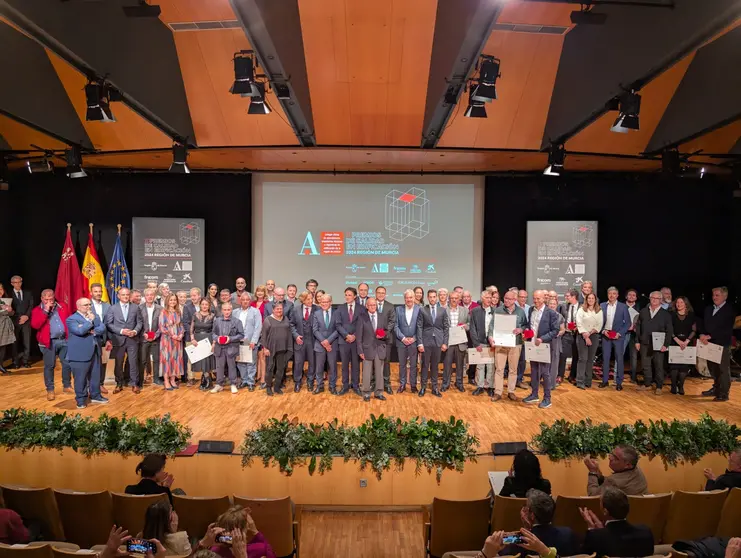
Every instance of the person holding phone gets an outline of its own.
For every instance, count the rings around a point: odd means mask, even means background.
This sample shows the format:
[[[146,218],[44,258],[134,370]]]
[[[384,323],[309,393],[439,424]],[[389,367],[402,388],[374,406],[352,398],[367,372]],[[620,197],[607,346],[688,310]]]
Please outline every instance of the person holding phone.
[[[250,510],[238,505],[230,508],[218,517],[216,526],[222,530],[216,537],[215,544],[209,549],[222,558],[276,558],[275,553],[263,534],[259,532],[250,514]]]
[[[169,501],[160,500],[150,505],[145,512],[145,521],[143,530],[139,537],[149,542],[159,541],[166,550],[166,555],[190,555],[192,550],[187,531],[178,531],[178,516]]]

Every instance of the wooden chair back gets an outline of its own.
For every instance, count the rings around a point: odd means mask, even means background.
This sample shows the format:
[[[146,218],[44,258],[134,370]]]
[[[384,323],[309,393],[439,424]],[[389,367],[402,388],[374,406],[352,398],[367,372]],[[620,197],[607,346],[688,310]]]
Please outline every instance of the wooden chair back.
[[[447,552],[480,550],[489,534],[490,520],[490,500],[487,498],[479,500],[465,501],[453,501],[434,498],[432,504],[428,553],[432,558],[440,558]]]
[[[179,519],[179,530],[187,532],[190,537],[202,538],[205,534],[210,524],[216,521],[219,515],[226,511],[231,505],[229,497],[225,496],[213,498],[207,497],[194,497],[177,495],[173,494],[173,504]]]
[[[82,548],[88,549],[97,544],[103,544],[107,541],[113,521],[112,500],[109,491],[95,492],[81,492],[66,490],[54,490],[54,494],[67,540],[78,545]]]
[[[697,539],[715,535],[718,527],[724,502],[728,494],[728,489],[723,491],[697,492],[690,492],[678,491],[674,493],[670,506],[662,538],[664,543],[670,544],[679,539],[688,540]]]
[[[294,516],[292,503],[290,497],[278,499],[252,499],[234,495],[234,505],[240,505],[251,510],[251,515],[258,529],[265,537],[272,547],[275,554],[279,558],[292,555],[296,548],[296,541],[294,535]]]
[[[655,544],[659,545],[667,519],[672,497],[672,493],[640,496],[628,496],[630,508],[627,520],[634,525],[645,525],[649,527],[653,533]]]
[[[716,535],[720,537],[741,537],[741,488],[733,488],[730,491],[723,505]]]
[[[491,521],[491,532],[503,530],[508,532],[519,530],[522,526],[520,512],[527,502],[527,498],[508,497],[495,495],[494,505],[492,510]]]
[[[39,546],[33,546],[15,547],[8,545],[0,544],[0,558],[54,558],[52,547],[50,545],[46,544]]]
[[[17,512],[23,520],[31,520],[39,522],[43,538],[51,540],[65,540],[65,535],[56,502],[51,488],[35,488],[16,486],[8,486],[2,485],[2,490],[5,506]]]
[[[579,508],[585,507],[591,510],[599,517],[601,516],[600,496],[582,496],[578,497],[566,496],[558,496],[556,500],[556,505],[553,522],[554,525],[559,526],[569,527],[578,535],[584,535],[587,530],[587,525],[580,513]]]
[[[133,495],[115,492],[110,494],[112,499],[113,523],[118,526],[128,530],[130,535],[134,536],[143,531],[145,519],[145,512],[150,505],[158,501],[168,499],[167,494],[147,495]]]

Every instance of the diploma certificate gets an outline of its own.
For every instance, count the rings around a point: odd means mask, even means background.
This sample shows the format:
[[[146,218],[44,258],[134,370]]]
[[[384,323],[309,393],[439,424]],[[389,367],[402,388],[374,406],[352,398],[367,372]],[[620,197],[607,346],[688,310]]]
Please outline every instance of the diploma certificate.
[[[469,364],[492,364],[495,362],[494,355],[494,350],[488,347],[483,347],[481,353],[474,348],[468,348],[468,354]]]
[[[203,340],[199,341],[197,346],[190,345],[185,348],[186,353],[191,363],[192,364],[202,360],[213,354],[211,343],[207,338]]]
[[[449,328],[449,338],[448,345],[467,344],[467,337],[466,332],[464,327],[456,325]]]
[[[697,358],[703,358],[711,362],[720,363],[722,358],[723,350],[723,346],[712,343],[703,344],[702,342],[698,342],[696,347],[697,351]]]
[[[550,345],[546,343],[542,343],[537,346],[532,342],[524,342],[526,353],[526,360],[533,362],[547,363],[551,363],[550,352]]]
[[[668,350],[669,354],[669,364],[684,364],[695,365],[696,363],[697,352],[696,347],[687,347],[683,350],[678,346],[670,346]]]
[[[248,363],[253,363],[253,351],[248,344],[240,344],[239,349],[239,354],[235,362]]]
[[[654,351],[660,351],[664,344],[666,336],[666,332],[653,332],[652,335],[652,347]]]

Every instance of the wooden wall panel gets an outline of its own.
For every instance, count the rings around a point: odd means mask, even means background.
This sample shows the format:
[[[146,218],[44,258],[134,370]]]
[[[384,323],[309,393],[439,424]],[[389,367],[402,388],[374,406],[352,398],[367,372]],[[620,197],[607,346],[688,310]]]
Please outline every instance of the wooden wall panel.
[[[273,110],[269,115],[247,115],[249,99],[228,93],[234,81],[233,60],[234,52],[250,49],[250,44],[242,29],[229,29],[173,33],[174,36],[197,142],[199,146],[230,145],[289,145],[299,143],[282,112],[282,108],[273,94],[269,93],[266,99]]]
[[[641,96],[640,130],[630,132],[626,134],[610,132],[610,129],[619,113],[612,111],[607,113],[569,140],[566,144],[566,150],[585,151],[600,153],[639,154],[643,152],[648,144],[666,109],[694,57],[694,52],[684,58],[648,84],[639,92]]]
[[[22,124],[4,115],[0,114],[0,133],[13,150],[34,150],[34,144],[42,148],[54,150],[67,148],[66,144],[54,138]]]
[[[236,17],[231,7],[229,0],[157,0],[156,2],[161,8],[160,20],[165,23],[203,21],[214,21],[235,20]]]

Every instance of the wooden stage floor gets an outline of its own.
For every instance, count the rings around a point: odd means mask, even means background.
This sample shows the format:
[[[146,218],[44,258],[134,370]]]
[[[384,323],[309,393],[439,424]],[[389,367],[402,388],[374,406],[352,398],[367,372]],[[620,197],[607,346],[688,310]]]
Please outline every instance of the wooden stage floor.
[[[673,396],[665,389],[665,394],[659,397],[647,392],[638,392],[635,385],[626,382],[624,391],[616,392],[614,388],[581,390],[564,384],[553,392],[551,408],[546,410],[505,399],[495,404],[485,395],[472,397],[473,386],[466,384],[466,392],[448,391],[439,399],[428,392],[423,399],[410,393],[387,395],[387,402],[372,399],[368,404],[351,392],[340,398],[326,392],[315,396],[304,389],[296,395],[290,378],[285,395],[268,398],[261,389],[251,393],[244,389],[235,395],[226,390],[218,394],[203,393],[196,387],[167,392],[159,386],[146,385],[138,396],[129,389],[115,395],[109,394],[110,405],[90,405],[86,410],[77,411],[73,394],[62,394],[60,368],[55,373],[57,398],[50,403],[46,400],[41,363],[31,368],[0,377],[0,409],[16,407],[96,416],[104,412],[113,415],[127,414],[141,419],[170,413],[174,419],[189,425],[193,432],[193,442],[203,439],[232,440],[239,446],[245,432],[272,417],[296,416],[303,422],[324,422],[337,418],[350,424],[362,423],[371,413],[391,415],[406,419],[417,416],[444,420],[453,415],[466,421],[481,442],[480,453],[488,453],[490,443],[531,439],[538,431],[540,422],[550,423],[560,418],[575,421],[589,417],[594,421],[615,424],[652,419],[696,419],[706,411],[719,420],[741,421],[741,383],[733,381],[729,403],[716,403],[698,394],[712,385],[711,380],[689,378],[685,386],[686,396]],[[392,365],[392,384],[395,390],[398,385],[397,365]],[[521,398],[530,391],[517,390],[517,396]]]

